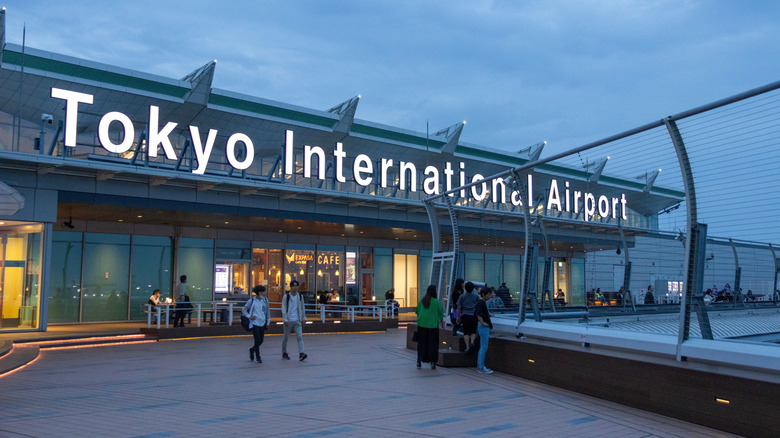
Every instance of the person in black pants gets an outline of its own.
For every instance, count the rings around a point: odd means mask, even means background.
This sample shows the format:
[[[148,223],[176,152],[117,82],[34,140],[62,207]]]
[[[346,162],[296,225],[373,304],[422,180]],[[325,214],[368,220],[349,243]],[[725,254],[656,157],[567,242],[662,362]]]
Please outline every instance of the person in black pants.
[[[184,319],[186,315],[193,307],[190,301],[189,296],[185,295],[177,300],[175,313],[174,320],[174,327],[184,327]]]
[[[267,298],[265,296],[266,288],[261,285],[256,285],[253,289],[254,296],[246,303],[242,309],[242,314],[250,319],[250,326],[253,336],[254,344],[249,349],[250,361],[257,359],[257,363],[262,363],[261,357],[259,353],[259,346],[263,343],[264,333],[267,329],[270,321],[270,312]]]

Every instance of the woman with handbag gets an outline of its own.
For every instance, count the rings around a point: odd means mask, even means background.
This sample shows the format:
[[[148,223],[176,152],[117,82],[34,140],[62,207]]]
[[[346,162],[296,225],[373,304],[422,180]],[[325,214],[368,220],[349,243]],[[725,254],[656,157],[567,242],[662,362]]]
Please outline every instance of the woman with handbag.
[[[418,304],[415,312],[418,316],[417,323],[418,338],[417,349],[418,353],[417,360],[417,368],[421,368],[421,363],[426,362],[431,364],[431,369],[435,369],[438,358],[439,334],[439,324],[444,327],[444,318],[442,306],[437,297],[436,285],[429,285],[425,295]]]
[[[259,346],[263,343],[264,333],[267,329],[270,322],[270,312],[268,300],[265,296],[266,288],[260,284],[253,287],[253,298],[248,301],[242,309],[242,315],[250,319],[249,326],[253,335],[254,345],[249,348],[250,361],[255,360],[259,363],[262,363],[261,357],[259,353]]]

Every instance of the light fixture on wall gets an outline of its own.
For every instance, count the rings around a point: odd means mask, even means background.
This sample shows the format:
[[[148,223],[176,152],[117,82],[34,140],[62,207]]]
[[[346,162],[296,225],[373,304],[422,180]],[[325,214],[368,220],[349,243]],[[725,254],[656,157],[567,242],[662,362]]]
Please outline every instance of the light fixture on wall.
[[[620,255],[622,251],[621,250],[619,246],[618,246],[616,250],[616,254],[619,255]]]
[[[335,276],[339,276],[340,274],[338,270],[335,271]]]
[[[318,276],[322,277],[321,276],[323,275],[322,270],[318,270]]]
[[[69,217],[68,221],[64,221],[61,225],[70,229],[74,229],[76,227],[73,225],[72,218],[73,217]]]
[[[304,275],[304,271],[302,268],[300,271],[300,275]]]

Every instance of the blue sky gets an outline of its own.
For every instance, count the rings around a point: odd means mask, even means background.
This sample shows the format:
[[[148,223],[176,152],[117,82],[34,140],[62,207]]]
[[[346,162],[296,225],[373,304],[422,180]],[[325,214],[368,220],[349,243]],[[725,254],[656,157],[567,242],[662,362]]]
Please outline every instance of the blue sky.
[[[363,95],[356,117],[423,133],[428,123],[432,132],[466,119],[468,123],[460,140],[513,151],[547,139],[545,155],[566,150],[680,111],[777,80],[780,72],[780,3],[769,1],[332,1],[186,1],[150,1],[117,2],[75,1],[7,1],[7,41],[21,44],[22,27],[26,24],[28,46],[176,78],[181,77],[214,58],[218,61],[214,87],[323,110],[359,94]]]

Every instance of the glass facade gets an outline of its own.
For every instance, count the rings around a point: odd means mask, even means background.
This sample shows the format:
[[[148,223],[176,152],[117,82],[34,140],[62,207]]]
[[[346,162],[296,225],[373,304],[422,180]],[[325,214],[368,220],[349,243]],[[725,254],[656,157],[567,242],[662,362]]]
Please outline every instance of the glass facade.
[[[188,275],[186,291],[192,301],[207,302],[233,296],[239,301],[257,284],[265,285],[273,307],[278,307],[291,280],[300,281],[300,291],[308,303],[314,303],[321,292],[328,292],[346,304],[383,304],[386,290],[394,287],[396,300],[401,307],[414,307],[430,282],[432,251],[305,244],[271,244],[186,237],[155,236],[88,233],[58,231],[52,234],[51,269],[48,320],[53,323],[131,320],[144,320],[143,307],[154,289],[160,289],[163,298],[171,298],[180,275]],[[505,281],[515,299],[520,287],[521,255],[465,253],[462,266],[464,278],[497,287]],[[565,285],[564,290],[577,287],[577,267],[572,267],[571,284]],[[25,245],[40,248],[39,235]],[[39,265],[39,249],[30,257]],[[580,259],[580,272],[584,266],[584,260]],[[584,284],[584,275],[580,274],[580,283]]]

